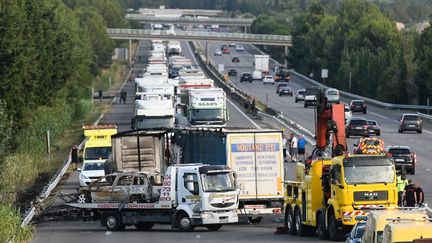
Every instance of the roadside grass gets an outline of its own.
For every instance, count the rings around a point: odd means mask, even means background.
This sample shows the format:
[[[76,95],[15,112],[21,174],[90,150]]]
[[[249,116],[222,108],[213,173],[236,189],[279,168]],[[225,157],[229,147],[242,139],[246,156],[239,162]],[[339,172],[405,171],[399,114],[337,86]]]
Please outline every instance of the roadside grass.
[[[91,100],[80,100],[76,105],[70,104],[64,100],[59,99],[53,107],[39,107],[33,114],[31,126],[19,132],[15,138],[19,143],[17,149],[13,154],[6,156],[0,167],[0,242],[6,242],[14,236],[13,242],[26,242],[34,236],[34,226],[20,227],[21,220],[20,206],[27,203],[35,197],[63,163],[68,156],[72,144],[78,144],[83,138],[82,125],[93,123],[101,113],[110,112],[111,104],[102,104],[94,103],[92,108]],[[114,63],[108,70],[102,70],[100,77],[95,78],[94,84],[99,85],[105,91],[119,89],[127,74],[127,65],[118,63]],[[51,152],[49,159],[47,151],[47,130],[50,130]],[[110,76],[112,87],[108,86]]]

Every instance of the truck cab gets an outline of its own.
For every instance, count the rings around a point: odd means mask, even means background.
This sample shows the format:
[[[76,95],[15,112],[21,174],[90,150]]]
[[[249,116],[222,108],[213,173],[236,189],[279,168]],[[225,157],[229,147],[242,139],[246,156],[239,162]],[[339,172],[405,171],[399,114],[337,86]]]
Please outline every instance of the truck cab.
[[[79,178],[80,186],[86,186],[88,183],[105,176],[104,165],[105,162],[108,158],[111,152],[111,136],[117,133],[117,125],[113,124],[109,124],[105,125],[87,125],[83,126],[84,134],[87,140],[84,145],[83,154],[83,163],[80,172]]]
[[[216,126],[218,127],[225,126],[228,120],[228,111],[226,105],[226,97],[225,93],[222,89],[218,88],[211,88],[207,89],[188,89],[187,106],[187,114],[188,120],[192,126]]]

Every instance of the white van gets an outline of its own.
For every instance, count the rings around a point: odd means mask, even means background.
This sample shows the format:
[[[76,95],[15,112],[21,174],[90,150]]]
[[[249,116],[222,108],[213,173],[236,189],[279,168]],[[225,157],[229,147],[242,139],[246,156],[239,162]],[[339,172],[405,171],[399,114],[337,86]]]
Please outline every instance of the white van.
[[[254,81],[256,80],[261,81],[262,81],[263,77],[262,72],[257,70],[255,70],[254,72],[253,70],[252,77]]]
[[[326,90],[325,94],[327,98],[327,101],[330,103],[335,103],[339,104],[340,103],[340,99],[339,92],[338,90],[333,88],[330,88]]]

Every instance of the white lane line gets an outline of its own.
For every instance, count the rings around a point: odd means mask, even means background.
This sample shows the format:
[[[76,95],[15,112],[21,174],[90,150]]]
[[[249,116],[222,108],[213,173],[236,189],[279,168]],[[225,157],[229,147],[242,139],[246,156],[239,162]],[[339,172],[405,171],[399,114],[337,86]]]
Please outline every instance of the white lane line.
[[[427,133],[432,134],[432,131],[427,130],[423,129],[422,131]]]
[[[228,99],[226,100],[238,111],[250,122],[258,129],[261,129],[261,127],[257,124],[242,111],[238,106]]]
[[[385,119],[389,119],[389,118],[380,114],[373,112],[369,112],[369,113],[377,116]]]

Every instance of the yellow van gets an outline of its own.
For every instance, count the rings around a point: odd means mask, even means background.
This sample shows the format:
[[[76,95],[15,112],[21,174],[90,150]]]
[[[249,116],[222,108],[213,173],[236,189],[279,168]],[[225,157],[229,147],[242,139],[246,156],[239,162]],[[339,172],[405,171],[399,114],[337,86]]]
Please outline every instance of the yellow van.
[[[432,222],[429,220],[397,220],[391,222],[386,225],[384,229],[382,243],[390,243],[395,242],[393,243],[414,242],[432,242]]]
[[[381,243],[383,239],[383,234],[384,228],[391,220],[398,219],[423,220],[429,217],[425,209],[393,208],[389,208],[382,210],[374,210],[369,213],[368,218],[366,225],[365,232],[362,238],[362,243]]]

